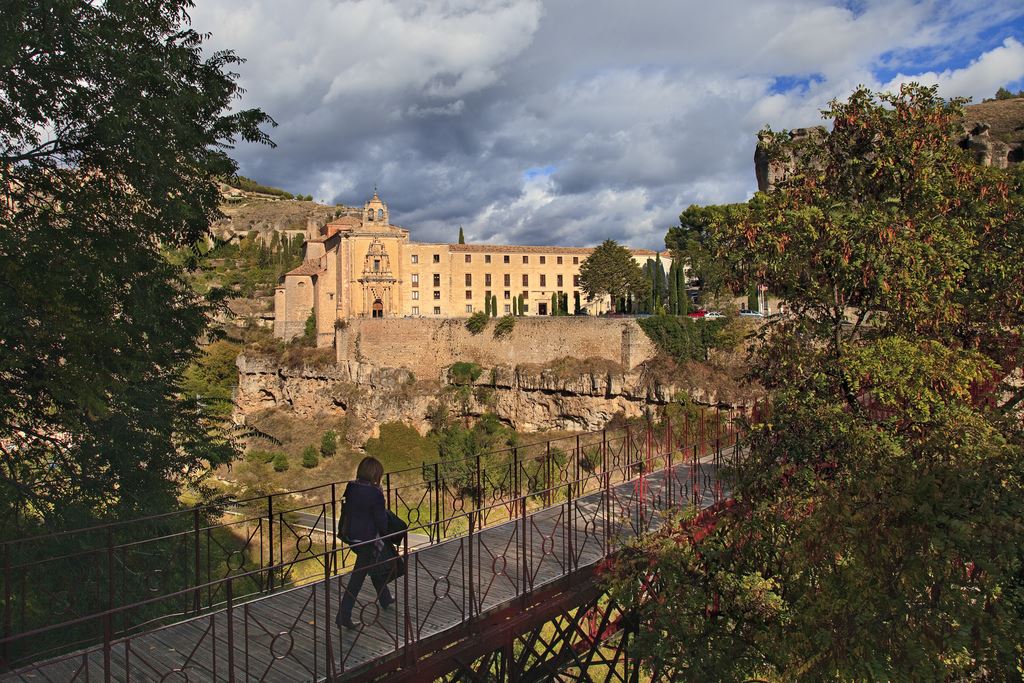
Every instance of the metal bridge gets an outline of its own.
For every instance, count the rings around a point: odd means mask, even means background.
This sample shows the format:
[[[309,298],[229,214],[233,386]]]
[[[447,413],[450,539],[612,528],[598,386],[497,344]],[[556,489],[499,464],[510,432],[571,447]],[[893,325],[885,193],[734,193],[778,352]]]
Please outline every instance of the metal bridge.
[[[595,569],[631,538],[653,529],[680,508],[704,509],[724,499],[718,469],[739,451],[736,414],[717,411],[692,420],[574,436],[385,475],[384,485],[390,509],[409,521],[413,545],[407,539],[400,551],[408,571],[391,586],[396,602],[388,609],[378,608],[370,582],[364,583],[354,613],[358,628],[339,630],[333,623],[355,554],[333,535],[341,483],[243,501],[231,509],[202,508],[3,545],[4,627],[0,681],[235,681],[460,680],[635,680],[638,665],[628,658],[629,623],[601,593]]]

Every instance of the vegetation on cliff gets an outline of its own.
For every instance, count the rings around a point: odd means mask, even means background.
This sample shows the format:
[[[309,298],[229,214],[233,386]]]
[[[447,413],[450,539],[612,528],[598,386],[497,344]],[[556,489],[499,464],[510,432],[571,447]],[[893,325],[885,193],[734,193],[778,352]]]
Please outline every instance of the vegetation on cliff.
[[[738,291],[756,279],[784,296],[790,312],[767,326],[751,358],[751,375],[771,393],[767,417],[750,432],[744,466],[732,471],[733,506],[693,525],[677,525],[632,546],[608,577],[612,595],[637,619],[638,637],[632,653],[671,675],[694,680],[1016,680],[1024,663],[1019,634],[1024,632],[1024,470],[1020,407],[1021,335],[1024,330],[1023,174],[978,166],[953,144],[963,115],[959,102],[939,100],[933,89],[910,85],[894,96],[859,90],[827,111],[834,129],[811,143],[822,166],[805,167],[741,210],[723,213],[707,223],[700,246],[724,265],[724,281]]]

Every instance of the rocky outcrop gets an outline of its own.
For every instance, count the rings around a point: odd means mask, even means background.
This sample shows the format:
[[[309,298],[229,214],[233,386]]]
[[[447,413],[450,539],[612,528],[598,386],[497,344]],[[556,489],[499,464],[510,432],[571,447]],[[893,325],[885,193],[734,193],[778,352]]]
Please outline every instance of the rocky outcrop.
[[[425,434],[431,427],[427,417],[436,403],[446,403],[455,413],[476,416],[490,411],[518,431],[573,430],[600,430],[617,413],[631,418],[668,403],[682,393],[703,404],[734,403],[736,396],[723,396],[713,389],[695,389],[689,382],[664,383],[642,367],[629,372],[598,372],[566,373],[535,365],[501,366],[485,369],[472,385],[455,385],[447,375],[439,382],[418,381],[408,370],[379,367],[350,361],[335,366],[284,368],[267,359],[243,356],[238,358],[239,384],[236,400],[238,421],[267,408],[279,408],[309,419],[329,415],[346,418],[348,440],[357,445],[379,434],[380,424],[403,421]]]
[[[1007,168],[1012,161],[1016,162],[1020,152],[1020,144],[1012,145],[992,136],[989,123],[977,122],[964,125],[964,135],[958,143],[960,147],[971,152],[978,163],[984,166],[993,166],[999,168]]]
[[[810,156],[809,151],[814,143],[824,138],[828,132],[822,125],[810,128],[799,128],[791,130],[788,143],[783,147],[771,147],[775,134],[762,132],[758,136],[758,143],[755,149],[754,163],[759,191],[768,192],[792,173],[799,163]]]

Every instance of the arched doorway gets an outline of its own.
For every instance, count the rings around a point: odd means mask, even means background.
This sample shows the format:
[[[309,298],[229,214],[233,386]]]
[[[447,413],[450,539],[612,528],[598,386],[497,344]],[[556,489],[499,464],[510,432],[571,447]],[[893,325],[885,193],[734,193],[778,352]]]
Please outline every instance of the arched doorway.
[[[384,317],[383,303],[380,299],[376,299],[372,305],[372,318],[380,318]]]

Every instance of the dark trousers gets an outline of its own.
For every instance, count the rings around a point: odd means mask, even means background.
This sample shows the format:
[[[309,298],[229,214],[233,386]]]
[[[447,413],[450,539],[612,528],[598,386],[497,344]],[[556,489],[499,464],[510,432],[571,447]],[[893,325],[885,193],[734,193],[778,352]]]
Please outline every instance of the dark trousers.
[[[367,575],[370,575],[379,603],[384,606],[391,602],[392,598],[387,583],[391,573],[391,563],[386,560],[392,557],[390,549],[386,543],[384,552],[378,552],[374,544],[370,543],[355,550],[356,558],[355,566],[349,577],[336,620],[342,622],[350,621],[357,596]]]

